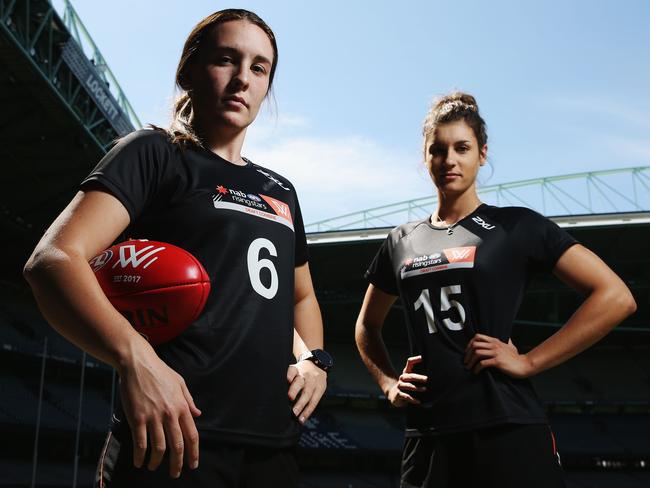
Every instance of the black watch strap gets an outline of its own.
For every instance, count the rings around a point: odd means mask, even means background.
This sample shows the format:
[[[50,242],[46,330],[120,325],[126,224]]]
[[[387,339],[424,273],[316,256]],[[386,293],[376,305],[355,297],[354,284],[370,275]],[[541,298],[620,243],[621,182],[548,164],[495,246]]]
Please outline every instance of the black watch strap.
[[[307,353],[302,354],[298,359],[298,361],[306,360],[310,360],[317,366],[326,372],[328,372],[333,366],[333,359],[331,355],[325,351],[321,349],[315,349]]]

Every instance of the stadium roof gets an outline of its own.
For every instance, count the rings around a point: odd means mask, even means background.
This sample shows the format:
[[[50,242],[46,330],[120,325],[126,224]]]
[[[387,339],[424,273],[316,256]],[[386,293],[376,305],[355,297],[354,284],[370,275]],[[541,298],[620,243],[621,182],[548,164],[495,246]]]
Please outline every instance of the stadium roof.
[[[68,1],[62,20],[48,0],[32,0],[10,1],[0,0],[0,103],[4,109],[0,113],[0,160],[4,174],[0,184],[0,240],[3,246],[3,255],[0,259],[0,276],[16,275],[16,263],[22,263],[44,230],[76,192],[79,183],[117,138],[139,126],[139,121],[111,71]]]
[[[568,228],[574,228],[614,226],[645,224],[650,223],[650,211],[641,212],[583,215],[577,215],[549,217],[561,227]],[[320,232],[312,232],[307,234],[307,240],[310,245],[328,244],[370,240],[383,240],[394,226],[365,229],[340,230]]]
[[[554,218],[560,225],[571,226],[617,225],[634,222],[639,223],[646,222],[650,211],[650,165],[562,175],[480,187],[477,192],[482,201],[496,206],[522,206],[531,208],[546,216],[563,216]],[[359,238],[375,238],[385,232],[379,229],[393,227],[405,222],[422,219],[431,214],[437,205],[437,195],[432,195],[363,210],[308,224],[305,229],[311,233],[311,238],[316,240],[315,234],[349,231],[339,235],[351,235],[358,234]]]

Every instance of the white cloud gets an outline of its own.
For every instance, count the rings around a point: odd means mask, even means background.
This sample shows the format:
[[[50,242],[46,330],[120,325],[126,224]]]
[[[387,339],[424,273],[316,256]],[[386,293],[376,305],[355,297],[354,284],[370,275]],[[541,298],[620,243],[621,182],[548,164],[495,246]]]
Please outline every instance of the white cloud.
[[[600,139],[602,143],[618,153],[622,157],[630,159],[630,166],[636,165],[638,161],[645,162],[650,161],[650,140],[646,139],[641,139],[629,137],[624,137],[604,136]]]
[[[280,117],[273,128],[264,123],[251,128],[244,153],[257,163],[270,168],[289,178],[298,190],[305,222],[308,223],[377,206],[420,197],[431,194],[433,187],[419,161],[419,155],[417,149],[410,153],[395,150],[371,138],[352,135],[345,137],[321,137],[303,134],[303,129],[310,126],[307,120],[299,116]]]
[[[272,109],[267,107],[262,111],[253,125],[249,127],[247,137],[249,141],[254,140],[257,144],[271,142],[279,138],[286,138],[309,128],[310,125],[307,119],[299,115],[293,114],[275,114]]]

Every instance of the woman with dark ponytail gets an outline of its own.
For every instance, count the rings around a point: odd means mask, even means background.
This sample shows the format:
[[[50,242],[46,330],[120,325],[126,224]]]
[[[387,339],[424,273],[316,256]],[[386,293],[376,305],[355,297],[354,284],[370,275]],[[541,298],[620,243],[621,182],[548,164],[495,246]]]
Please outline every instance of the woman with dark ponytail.
[[[490,206],[481,202],[476,191],[476,178],[487,157],[487,133],[475,99],[467,93],[453,93],[436,100],[423,123],[424,161],[438,193],[437,211],[424,220],[401,225],[391,231],[365,274],[370,283],[356,325],[356,342],[364,362],[393,406],[406,408],[407,418],[400,487],[439,487],[548,488],[565,486],[555,442],[543,409],[528,378],[561,363],[594,344],[637,308],[629,289],[609,267],[550,220],[527,208]],[[551,272],[587,298],[560,330],[526,353],[520,353],[510,339],[513,323],[530,276],[539,272]],[[380,332],[386,316],[398,296],[402,301],[412,352],[400,374],[396,372],[388,357]]]
[[[333,362],[323,347],[322,322],[309,271],[306,239],[296,191],[286,178],[241,156],[247,128],[252,123],[271,88],[278,60],[275,36],[266,23],[253,12],[229,8],[206,17],[193,30],[186,41],[175,79],[181,94],[175,104],[173,122],[168,129],[139,130],[121,139],[82,183],[79,192],[44,235],[24,269],[44,316],[58,331],[87,352],[115,367],[119,374],[121,402],[98,465],[96,487],[221,487],[297,486],[297,469],[294,452],[302,424],[310,417],[326,387],[326,372]],[[168,242],[189,251],[203,264],[211,278],[212,288],[202,315],[179,337],[154,349],[105,298],[87,261],[124,233],[133,237]]]

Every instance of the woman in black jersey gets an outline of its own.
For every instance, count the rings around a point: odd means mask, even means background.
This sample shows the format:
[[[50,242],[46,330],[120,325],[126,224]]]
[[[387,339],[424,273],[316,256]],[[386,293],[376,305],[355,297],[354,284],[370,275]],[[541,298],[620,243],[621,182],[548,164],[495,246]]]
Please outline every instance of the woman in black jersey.
[[[526,208],[489,206],[480,202],[476,189],[476,177],[487,156],[487,134],[474,97],[455,92],[438,100],[427,115],[423,129],[425,162],[438,193],[438,206],[434,214],[422,221],[402,225],[391,231],[366,273],[369,284],[356,326],[356,342],[363,360],[392,405],[408,410],[401,478],[401,487],[548,487],[565,486],[552,434],[543,410],[527,378],[559,364],[595,343],[637,308],[627,286],[600,259],[548,219]],[[525,354],[520,354],[510,339],[512,326],[529,277],[535,272],[550,272],[587,297],[561,330]],[[399,295],[404,307],[412,353],[399,375],[389,360],[380,332],[388,311]]]
[[[81,185],[81,190],[44,235],[24,269],[44,316],[56,329],[84,350],[116,368],[120,377],[121,410],[117,412],[98,467],[97,486],[189,486],[195,487],[296,486],[297,470],[293,452],[302,424],[309,418],[324,391],[331,359],[323,350],[322,321],[310,278],[305,234],[295,189],[287,179],[240,156],[247,130],[272,86],[278,55],[274,34],[265,22],[251,11],[231,9],[214,13],[198,23],[186,41],[175,78],[181,93],[170,129],[139,130],[120,140]],[[194,254],[210,274],[212,289],[201,317],[178,337],[153,349],[106,300],[87,261],[122,235],[172,243]],[[202,460],[199,467],[199,436]]]

